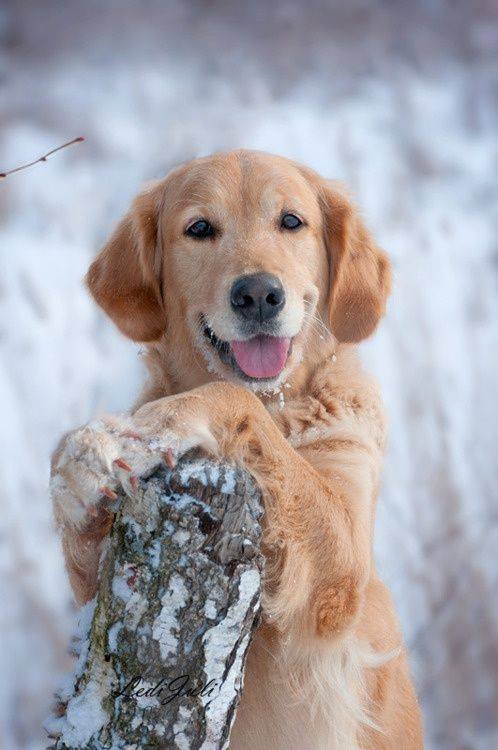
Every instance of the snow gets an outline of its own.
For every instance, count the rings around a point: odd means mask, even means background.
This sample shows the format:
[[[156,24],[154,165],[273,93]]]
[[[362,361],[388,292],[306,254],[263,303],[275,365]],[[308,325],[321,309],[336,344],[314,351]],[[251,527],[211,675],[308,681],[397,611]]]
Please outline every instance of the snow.
[[[184,467],[182,466],[179,473],[182,484],[186,486],[190,480],[196,480],[200,482],[205,486],[211,481],[212,472],[210,472],[210,477],[206,477],[206,468],[202,460],[198,460]]]
[[[183,544],[185,544],[190,537],[190,533],[186,530],[182,529],[178,529],[171,538],[176,544],[180,546]]]
[[[113,595],[120,598],[123,602],[128,603],[132,596],[132,591],[127,582],[127,573],[121,574],[115,574],[112,581],[112,589]]]
[[[153,638],[158,640],[162,661],[166,663],[170,655],[175,653],[178,643],[178,639],[176,635],[181,626],[178,617],[179,612],[186,606],[188,599],[188,592],[180,575],[173,573],[170,578],[167,592],[161,597],[161,611],[155,620],[153,626]]]
[[[212,599],[207,599],[205,603],[204,609],[205,617],[208,619],[215,619],[217,613],[216,602]]]
[[[123,627],[123,622],[117,621],[109,628],[108,635],[108,648],[111,653],[115,653],[117,651],[118,639],[120,633]]]
[[[220,723],[226,716],[229,708],[233,701],[233,697],[239,686],[242,660],[247,650],[249,634],[245,636],[239,644],[227,675],[224,677],[228,657],[232,652],[240,635],[241,625],[252,601],[259,589],[260,583],[260,573],[255,569],[243,571],[239,585],[239,598],[229,609],[224,620],[206,631],[203,637],[205,660],[205,671],[208,679],[221,686],[212,699],[209,695],[203,696],[203,702],[206,707],[206,736],[200,750],[216,750],[219,746],[219,740],[223,727]],[[259,599],[255,602],[255,608],[259,607]]]
[[[220,489],[221,493],[232,494],[235,490],[236,475],[234,470],[228,467],[225,473],[225,478],[222,486]]]
[[[178,718],[173,727],[175,734],[175,745],[180,750],[190,750],[190,742],[186,733],[190,719],[190,712],[183,706],[179,706]]]
[[[65,676],[58,687],[57,692],[58,700],[67,701],[67,707],[64,715],[59,718],[52,714],[43,722],[47,731],[59,734],[64,742],[72,747],[83,747],[105,725],[109,717],[103,706],[103,700],[107,693],[107,686],[108,676],[104,674],[92,674],[81,691],[74,695],[74,685],[80,677],[86,679],[84,672],[87,662],[89,643],[88,637],[95,611],[97,602],[96,597],[80,609],[77,620],[77,625],[74,636],[75,646],[79,654],[77,662],[74,666],[73,671]],[[111,650],[115,650],[117,633],[121,626],[119,622],[109,630],[109,642]]]
[[[349,3],[287,0],[233,4],[148,3],[146,11],[129,0],[111,0],[97,10],[96,3],[42,3],[4,3],[0,12],[0,112],[0,167],[15,166],[80,133],[88,140],[0,183],[0,400],[2,408],[0,551],[0,632],[0,744],[8,750],[38,750],[47,744],[41,729],[54,689],[70,663],[65,651],[75,617],[46,492],[50,452],[62,433],[105,410],[127,410],[145,377],[138,347],[124,340],[95,309],[81,283],[90,260],[143,181],[159,177],[177,162],[221,148],[247,146],[285,154],[349,183],[375,235],[394,259],[395,285],[387,319],[363,355],[380,380],[390,416],[390,439],[377,527],[376,551],[379,568],[394,594],[425,714],[428,747],[444,750],[467,746],[487,750],[498,746],[498,595],[497,543],[498,334],[497,255],[497,76],[498,16],[495,4],[402,3],[353,0]]]
[[[161,558],[161,543],[160,539],[155,539],[150,545],[148,550],[151,561],[154,568],[158,568]]]
[[[109,717],[102,707],[102,687],[97,682],[90,680],[81,693],[70,700],[67,707],[66,716],[66,724],[63,731],[62,737],[65,743],[73,747],[84,746],[108,721]]]

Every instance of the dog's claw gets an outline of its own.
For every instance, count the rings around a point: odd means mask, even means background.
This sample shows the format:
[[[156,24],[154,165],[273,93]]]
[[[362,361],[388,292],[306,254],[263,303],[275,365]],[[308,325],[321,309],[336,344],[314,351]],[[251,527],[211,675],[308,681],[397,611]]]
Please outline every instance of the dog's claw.
[[[176,463],[175,458],[174,460],[173,452],[171,448],[169,448],[163,453],[163,457],[165,461],[169,468],[173,469],[175,467]]]
[[[113,465],[114,464],[120,468],[128,472],[132,472],[132,467],[125,461],[121,458],[118,458],[113,461]]]
[[[105,496],[113,501],[117,499],[118,497],[117,493],[115,492],[111,489],[105,486],[100,488],[100,492]]]
[[[131,487],[135,492],[138,488],[138,479],[135,475],[131,475],[129,479]]]

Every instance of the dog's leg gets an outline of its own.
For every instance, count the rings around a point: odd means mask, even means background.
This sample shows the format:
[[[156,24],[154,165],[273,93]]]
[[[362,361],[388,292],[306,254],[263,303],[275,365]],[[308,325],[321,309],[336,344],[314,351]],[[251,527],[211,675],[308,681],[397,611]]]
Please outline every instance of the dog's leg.
[[[267,558],[267,578],[265,598],[266,614],[277,627],[300,636],[337,636],[350,626],[358,615],[370,573],[371,545],[372,487],[367,483],[363,488],[357,483],[350,485],[344,476],[324,477],[289,444],[261,402],[247,389],[224,383],[213,383],[183,394],[158,400],[141,407],[133,417],[137,431],[163,450],[171,448],[176,454],[191,434],[204,435],[204,440],[223,458],[237,462],[254,476],[263,492],[265,504],[265,539]]]
[[[103,542],[110,530],[113,520],[112,503],[116,498],[116,488],[123,487],[128,491],[133,491],[136,477],[161,461],[161,456],[146,448],[134,435],[129,418],[109,416],[68,434],[63,437],[52,457],[51,480],[50,486],[55,518],[61,532],[63,552],[72,589],[77,603],[82,605],[96,594],[99,561]]]

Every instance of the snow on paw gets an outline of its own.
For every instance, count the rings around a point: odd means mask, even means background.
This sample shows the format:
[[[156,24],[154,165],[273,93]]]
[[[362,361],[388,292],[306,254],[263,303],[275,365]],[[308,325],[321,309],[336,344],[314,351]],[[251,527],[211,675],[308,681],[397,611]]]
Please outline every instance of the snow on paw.
[[[194,448],[200,448],[213,455],[218,454],[218,444],[209,426],[209,418],[200,407],[200,400],[197,396],[183,395],[166,397],[143,405],[134,415],[133,420],[137,431],[152,452],[160,452],[166,464],[172,468],[184,453]]]
[[[150,450],[134,431],[131,419],[127,417],[106,416],[72,432],[64,438],[54,457],[50,487],[56,518],[59,522],[81,527],[101,516],[101,509],[117,500],[117,490],[121,488],[132,493],[137,487],[137,477],[149,471],[163,459],[159,453]]]

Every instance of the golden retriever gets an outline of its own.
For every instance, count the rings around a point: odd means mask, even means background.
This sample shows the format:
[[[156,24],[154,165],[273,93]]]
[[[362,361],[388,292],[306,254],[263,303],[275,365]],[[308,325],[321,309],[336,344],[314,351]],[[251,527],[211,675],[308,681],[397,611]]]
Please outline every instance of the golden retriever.
[[[157,440],[173,459],[197,445],[248,470],[260,486],[265,503],[264,546],[266,561],[262,621],[249,650],[243,693],[230,741],[231,750],[415,749],[423,746],[420,714],[391,597],[376,573],[372,552],[374,521],[385,436],[385,418],[378,388],[361,368],[354,345],[373,333],[385,310],[391,279],[389,259],[376,245],[342,187],[285,158],[241,149],[191,161],[142,191],[88,271],[87,283],[92,296],[126,336],[145,344],[149,380],[130,418],[106,417],[65,437],[54,455],[52,489],[56,520],[60,523],[67,568],[77,602],[82,603],[95,595],[100,547],[113,519],[101,500],[105,494],[113,496],[123,470],[143,471],[134,463],[134,439]]]

